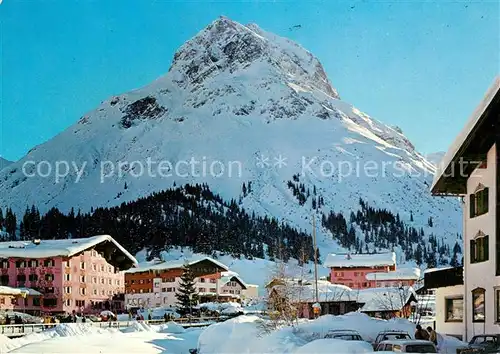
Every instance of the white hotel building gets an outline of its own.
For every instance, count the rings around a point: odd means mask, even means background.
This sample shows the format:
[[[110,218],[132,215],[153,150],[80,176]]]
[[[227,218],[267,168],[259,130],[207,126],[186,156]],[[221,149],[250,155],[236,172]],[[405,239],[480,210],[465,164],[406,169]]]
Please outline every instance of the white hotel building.
[[[461,197],[463,202],[464,267],[463,302],[463,317],[462,321],[463,339],[470,340],[473,335],[499,333],[500,329],[500,153],[497,149],[500,144],[500,78],[497,79],[473,114],[443,159],[431,189],[434,195],[441,196]],[[451,299],[441,303],[452,303]],[[453,294],[453,298],[457,300],[457,294]],[[453,309],[444,312],[451,313]]]

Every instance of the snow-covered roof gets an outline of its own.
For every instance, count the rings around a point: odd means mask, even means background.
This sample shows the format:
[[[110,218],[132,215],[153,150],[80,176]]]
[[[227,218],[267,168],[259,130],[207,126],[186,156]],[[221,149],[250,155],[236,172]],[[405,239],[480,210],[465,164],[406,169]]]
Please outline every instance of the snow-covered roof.
[[[13,296],[22,295],[23,293],[27,293],[28,292],[19,288],[15,288],[7,286],[0,286],[0,295],[9,295]]]
[[[48,240],[42,240],[38,243],[30,241],[16,241],[0,242],[0,257],[6,258],[10,257],[27,258],[46,258],[60,256],[69,257],[89,249],[105,242],[111,242],[127,257],[135,264],[137,264],[135,257],[131,254],[109,235],[101,235],[86,238],[70,239]]]
[[[449,269],[453,269],[455,267],[446,266],[448,267],[433,268],[429,268],[425,270],[424,269],[424,274],[426,273],[430,273],[432,272],[445,270]]]
[[[416,280],[420,279],[421,273],[420,269],[416,268],[401,268],[394,271],[386,272],[378,272],[370,273],[366,274],[366,279],[369,280],[408,280],[408,279],[412,280]]]
[[[402,309],[411,300],[416,301],[416,294],[413,288],[405,286],[400,288],[396,287],[388,287],[374,288],[359,290],[358,294],[358,302],[364,304],[360,311],[365,312],[392,311],[397,311]]]
[[[352,290],[352,289],[344,285],[338,284],[333,284],[327,281],[318,280],[318,301],[321,302],[352,301],[356,301],[356,295]],[[314,282],[308,282],[301,285],[296,283],[292,284],[288,283],[286,286],[282,285],[278,285],[273,288],[279,293],[286,293],[286,294],[292,302],[306,302],[310,303],[316,301],[316,294]]]
[[[30,296],[42,296],[43,294],[36,290],[31,288],[21,287],[17,289],[21,290],[20,291],[25,293]]]
[[[222,286],[226,284],[231,281],[235,281],[239,282],[243,289],[244,290],[245,290],[249,287],[247,285],[242,279],[239,275],[235,274],[227,274],[229,275],[222,274],[222,276],[219,281]]]
[[[190,266],[203,261],[207,261],[211,262],[215,264],[226,271],[229,271],[228,267],[224,264],[210,257],[206,256],[197,256],[189,258],[181,258],[176,260],[170,261],[157,261],[145,262],[141,263],[135,268],[130,269],[125,273],[135,273],[156,270],[182,269],[186,264]]]
[[[366,267],[385,266],[396,265],[396,256],[394,252],[388,252],[390,253],[368,254],[329,254],[326,259],[325,264],[324,262],[325,267],[333,268]]]
[[[484,97],[472,114],[463,129],[456,138],[443,158],[441,162],[437,167],[433,182],[431,189],[432,193],[446,193],[447,191],[443,190],[444,186],[441,188],[437,187],[445,176],[445,171],[451,166],[453,161],[459,158],[459,151],[472,134],[474,129],[481,121],[485,117],[485,113],[495,97],[500,91],[500,76],[497,76]]]

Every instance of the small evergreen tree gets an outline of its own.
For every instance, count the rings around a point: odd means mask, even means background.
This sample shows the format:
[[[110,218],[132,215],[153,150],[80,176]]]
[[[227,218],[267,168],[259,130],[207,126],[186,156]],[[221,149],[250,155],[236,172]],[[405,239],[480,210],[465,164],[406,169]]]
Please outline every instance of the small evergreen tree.
[[[179,287],[176,293],[176,297],[179,311],[182,315],[190,314],[192,307],[196,305],[198,300],[194,281],[195,277],[190,268],[188,264],[185,264],[183,268],[183,273],[180,279]]]

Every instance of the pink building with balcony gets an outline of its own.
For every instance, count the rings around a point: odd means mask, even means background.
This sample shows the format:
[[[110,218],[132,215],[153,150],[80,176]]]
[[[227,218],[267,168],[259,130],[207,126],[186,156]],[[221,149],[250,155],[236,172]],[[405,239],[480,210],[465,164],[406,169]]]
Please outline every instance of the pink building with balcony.
[[[416,269],[406,269],[396,270],[396,256],[394,252],[389,253],[371,254],[332,254],[328,255],[324,265],[330,269],[330,279],[331,283],[345,285],[352,289],[360,289],[380,287],[403,286],[413,286],[420,276],[420,270]]]
[[[26,289],[29,295],[22,299],[18,298],[14,305],[15,309],[38,314],[42,313],[57,314],[77,312],[86,314],[97,313],[105,309],[118,310],[123,309],[124,277],[123,271],[135,266],[137,262],[133,256],[129,253],[110,236],[106,235],[77,239],[0,242],[0,285]]]

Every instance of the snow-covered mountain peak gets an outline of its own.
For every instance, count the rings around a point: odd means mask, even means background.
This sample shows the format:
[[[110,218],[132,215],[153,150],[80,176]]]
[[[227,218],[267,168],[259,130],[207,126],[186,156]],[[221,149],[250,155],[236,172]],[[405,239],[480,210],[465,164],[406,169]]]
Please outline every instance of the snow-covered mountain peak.
[[[200,85],[208,78],[219,75],[223,72],[230,75],[240,71],[248,71],[252,70],[273,72],[277,76],[301,86],[314,88],[333,98],[339,98],[337,91],[331,85],[319,60],[306,50],[297,44],[289,40],[264,31],[254,24],[246,26],[224,17],[220,17],[186,43],[175,53],[170,72],[179,71],[183,75],[177,81],[180,86],[193,85]]]

